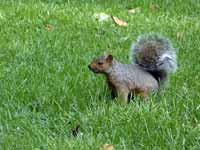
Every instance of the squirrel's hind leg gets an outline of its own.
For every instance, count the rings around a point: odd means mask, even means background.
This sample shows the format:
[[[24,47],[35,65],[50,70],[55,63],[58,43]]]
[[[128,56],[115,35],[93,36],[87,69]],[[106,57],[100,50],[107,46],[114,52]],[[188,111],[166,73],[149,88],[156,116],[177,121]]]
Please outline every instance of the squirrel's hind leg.
[[[128,103],[132,102],[130,101],[134,99],[134,95],[133,92],[130,92],[128,95]]]

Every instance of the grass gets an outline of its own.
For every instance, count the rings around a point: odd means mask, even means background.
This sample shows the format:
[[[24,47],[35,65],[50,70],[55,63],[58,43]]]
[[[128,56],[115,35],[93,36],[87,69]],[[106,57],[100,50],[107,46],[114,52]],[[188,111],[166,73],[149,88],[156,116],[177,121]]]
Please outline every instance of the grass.
[[[68,1],[60,0],[1,0],[0,5],[0,126],[0,149],[32,149],[36,150],[41,149],[98,149],[105,143],[113,144],[116,150],[143,149],[200,149],[200,77],[199,73],[200,69],[199,59],[200,51],[200,4],[198,0],[175,1],[171,0],[164,1],[158,0],[149,1],[139,0],[107,0]],[[92,74],[87,67],[93,57],[102,54],[104,49],[111,52],[119,60],[125,63],[129,63],[129,50],[130,44],[140,33],[158,32],[170,38],[177,49],[179,68],[176,74],[171,77],[169,87],[164,89],[158,96],[152,95],[147,103],[138,98],[125,107],[108,100],[108,92],[103,77]],[[119,27],[111,21],[101,23],[91,17],[96,13],[103,12],[117,16],[128,22],[128,27]],[[135,7],[141,7],[141,12],[137,14],[129,14],[126,9]],[[73,137],[71,131],[80,123],[80,132],[77,137]],[[149,9],[150,4],[158,4],[160,9],[154,12]],[[177,32],[182,33],[181,37],[177,39]]]

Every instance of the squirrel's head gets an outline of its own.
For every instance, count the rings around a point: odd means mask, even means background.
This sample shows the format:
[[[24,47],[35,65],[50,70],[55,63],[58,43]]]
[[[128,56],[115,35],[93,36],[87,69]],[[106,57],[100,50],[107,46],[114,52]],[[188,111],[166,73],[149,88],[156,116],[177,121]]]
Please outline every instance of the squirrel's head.
[[[107,73],[111,65],[112,65],[113,57],[110,53],[109,55],[105,55],[101,56],[98,58],[93,60],[90,64],[89,66],[88,64],[88,68],[95,73]]]

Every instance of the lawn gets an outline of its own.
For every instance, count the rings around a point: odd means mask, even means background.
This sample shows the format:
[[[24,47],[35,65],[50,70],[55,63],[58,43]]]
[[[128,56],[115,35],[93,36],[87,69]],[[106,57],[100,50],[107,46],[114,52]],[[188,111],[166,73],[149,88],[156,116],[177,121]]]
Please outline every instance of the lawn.
[[[147,149],[191,149],[198,150],[200,146],[200,32],[200,0],[194,0],[156,0],[150,1],[138,0],[44,0],[0,0],[0,7],[0,131],[0,150],[24,150],[42,150],[51,149],[76,150],[99,149],[104,143],[112,144],[116,150]],[[87,66],[94,57],[102,54],[106,50],[110,52],[121,62],[129,63],[129,53],[130,45],[141,33],[157,32],[170,38],[177,50],[179,70],[171,76],[169,84],[157,95],[151,95],[148,102],[144,102],[141,98],[136,98],[130,104],[123,106],[111,100],[103,76],[94,74],[88,70]],[[118,17],[128,23],[127,27],[117,25],[111,20],[100,22],[94,18],[94,14],[103,12]],[[127,9],[139,7],[141,11],[136,13],[129,13]],[[74,129],[80,125],[76,136]]]

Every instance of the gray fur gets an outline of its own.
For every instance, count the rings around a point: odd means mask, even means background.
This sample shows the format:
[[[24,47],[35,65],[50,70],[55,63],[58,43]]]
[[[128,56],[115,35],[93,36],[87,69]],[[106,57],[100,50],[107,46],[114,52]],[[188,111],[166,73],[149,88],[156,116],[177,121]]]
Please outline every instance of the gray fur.
[[[148,89],[155,90],[155,92],[158,88],[158,83],[157,81],[152,75],[145,71],[139,68],[137,65],[133,64],[123,64],[115,60],[113,60],[112,64],[108,70],[107,69],[106,74],[110,77],[112,78],[110,79],[115,81],[115,85],[117,84],[121,86],[128,87],[129,91],[130,90],[142,87],[144,89]]]
[[[177,70],[177,63],[176,59],[177,59],[175,50],[170,41],[166,38],[158,34],[153,33],[137,37],[136,43],[132,44],[131,49],[131,53],[132,61],[133,63],[138,65],[144,69],[145,70],[151,72],[156,72],[156,71],[164,74],[173,73]],[[153,56],[152,54],[151,52],[153,52]],[[161,78],[163,77],[159,77],[157,78]],[[145,59],[142,58],[144,57]]]

